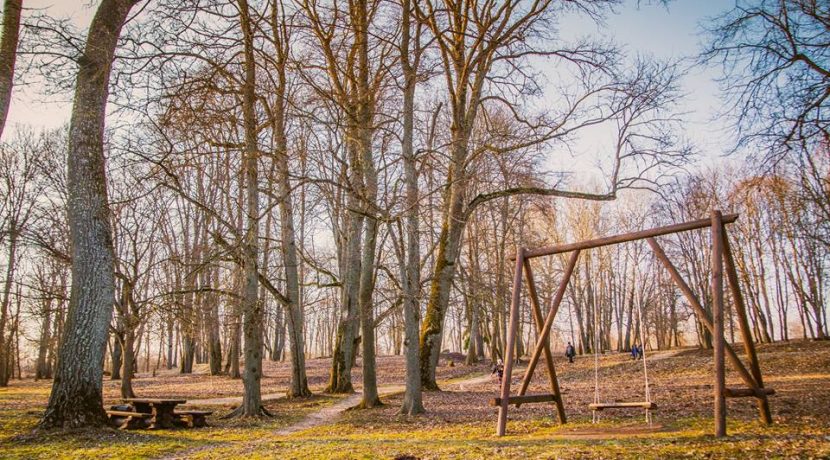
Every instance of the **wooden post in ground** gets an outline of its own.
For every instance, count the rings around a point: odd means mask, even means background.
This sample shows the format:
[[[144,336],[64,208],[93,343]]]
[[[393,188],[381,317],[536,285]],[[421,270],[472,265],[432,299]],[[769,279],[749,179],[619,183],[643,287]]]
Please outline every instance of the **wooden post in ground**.
[[[723,278],[722,268],[723,264],[723,239],[722,235],[723,229],[721,212],[716,210],[711,212],[711,238],[712,242],[711,267],[711,291],[713,312],[714,340],[714,365],[715,369],[714,402],[715,434],[718,437],[726,436],[726,414],[724,348],[724,311]]]
[[[524,249],[521,247],[517,247],[516,264],[514,275],[510,316],[506,347],[504,354],[504,368],[501,391],[501,401],[497,429],[497,435],[502,437],[505,433],[510,391],[511,378],[515,349],[515,345],[518,323],[519,309],[522,279],[522,271],[524,259]]]
[[[722,231],[722,236],[725,268],[728,283],[734,302],[745,351],[749,359],[749,366],[756,384],[756,389],[763,389],[763,383],[762,375],[749,324],[744,300],[740,288],[739,281],[727,233],[725,226]],[[760,392],[757,398],[760,419],[767,425],[772,423],[771,413],[768,398],[766,392]]]
[[[523,262],[529,297],[531,302],[532,311],[537,330],[537,334],[540,341],[544,333],[544,321],[532,271],[530,264],[530,260],[526,259]],[[562,399],[559,385],[552,354],[549,345],[549,341],[545,340],[543,349],[545,356],[552,394],[556,396],[555,402],[560,423],[565,424],[567,420]],[[527,372],[518,396],[525,394],[530,379]],[[558,303],[554,302],[551,306],[551,310],[558,310]],[[529,375],[532,377],[532,370]]]

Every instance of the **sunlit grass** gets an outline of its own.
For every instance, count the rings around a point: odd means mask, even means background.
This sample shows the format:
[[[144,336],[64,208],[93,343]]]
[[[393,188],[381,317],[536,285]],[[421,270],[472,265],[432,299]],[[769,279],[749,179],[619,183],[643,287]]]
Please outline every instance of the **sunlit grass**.
[[[211,426],[197,429],[151,430],[120,431],[115,429],[85,430],[71,432],[33,433],[42,413],[39,409],[17,410],[5,408],[8,401],[17,400],[42,393],[23,387],[11,387],[0,393],[0,446],[0,458],[19,459],[42,458],[54,459],[111,458],[116,459],[145,458],[185,452],[195,449],[232,444],[243,444],[255,439],[265,439],[274,436],[274,432],[297,422],[307,415],[339,401],[342,396],[319,396],[306,400],[283,400],[267,406],[276,417],[253,420],[235,419],[221,421],[220,416],[228,412],[228,408],[223,408],[208,419]]]

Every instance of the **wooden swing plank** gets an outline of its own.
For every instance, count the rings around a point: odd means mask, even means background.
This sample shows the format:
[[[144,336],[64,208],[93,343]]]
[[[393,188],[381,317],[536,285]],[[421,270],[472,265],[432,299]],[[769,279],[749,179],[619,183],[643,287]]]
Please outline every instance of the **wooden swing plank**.
[[[767,396],[775,394],[775,390],[771,388],[725,388],[725,396],[729,398],[754,397],[760,398],[764,398]]]
[[[589,405],[590,410],[596,410],[594,411],[612,408],[641,408],[651,410],[658,408],[656,404],[652,402],[615,402],[613,403],[593,403]]]
[[[537,403],[542,402],[553,402],[559,400],[556,394],[537,394],[535,395],[509,396],[508,400],[508,405],[515,404]],[[494,398],[491,398],[489,402],[490,406],[501,406],[502,398],[498,397]]]

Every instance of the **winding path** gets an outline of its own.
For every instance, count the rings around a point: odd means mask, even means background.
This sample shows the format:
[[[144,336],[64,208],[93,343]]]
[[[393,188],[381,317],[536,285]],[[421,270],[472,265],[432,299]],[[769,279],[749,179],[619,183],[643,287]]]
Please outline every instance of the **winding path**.
[[[362,393],[354,393],[339,402],[307,415],[302,419],[292,424],[274,431],[273,436],[286,436],[309,429],[335,422],[345,411],[359,404],[362,398]],[[476,375],[476,376],[452,382],[445,385],[453,391],[466,391],[468,385],[474,385],[484,383],[491,379],[491,375]],[[214,445],[207,445],[167,454],[161,459],[187,459],[199,453],[208,451],[215,447]],[[187,404],[200,405],[223,405],[241,403],[243,397],[226,397],[209,399],[189,400]],[[378,388],[378,393],[382,398],[406,391],[403,385],[390,385]],[[257,445],[270,441],[272,438],[261,438],[245,446],[246,450],[253,452]],[[281,393],[272,393],[262,396],[263,401],[276,400],[286,397]]]

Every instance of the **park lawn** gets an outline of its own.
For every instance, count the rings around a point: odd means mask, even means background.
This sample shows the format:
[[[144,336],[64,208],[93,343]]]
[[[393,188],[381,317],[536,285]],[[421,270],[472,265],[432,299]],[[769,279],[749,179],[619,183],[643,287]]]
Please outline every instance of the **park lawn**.
[[[367,410],[350,410],[286,435],[276,432],[341,401],[343,397],[317,396],[309,400],[278,400],[265,403],[276,418],[250,421],[220,419],[232,406],[204,406],[215,411],[209,428],[127,432],[110,430],[31,434],[48,400],[50,382],[13,381],[11,387],[0,390],[0,458],[145,458],[162,457],[219,459],[294,458],[303,460],[337,458],[679,458],[830,458],[830,341],[764,345],[759,347],[765,382],[777,392],[771,399],[774,424],[766,428],[757,421],[757,409],[750,397],[729,401],[727,439],[713,438],[711,352],[689,349],[653,353],[649,365],[652,398],[658,406],[652,428],[644,424],[642,411],[603,411],[600,424],[590,424],[594,379],[593,359],[579,359],[573,364],[566,364],[562,356],[556,358],[569,423],[560,426],[550,404],[529,404],[510,409],[506,437],[495,437],[496,409],[486,403],[499,391],[486,366],[443,365],[439,368],[441,392],[423,393],[427,414],[412,418],[397,414],[402,400],[403,359],[384,356],[384,384],[397,388],[383,394],[384,407]],[[608,353],[600,358],[599,375],[603,400],[636,400],[643,396],[642,365],[621,354]],[[228,395],[239,382],[217,377],[161,375],[143,377],[142,393],[170,395],[179,391],[187,399],[211,398],[216,387],[218,396]],[[548,386],[539,367],[529,392],[545,392]],[[314,362],[312,375],[321,382],[324,365]],[[108,383],[107,401],[115,401],[114,383]],[[728,373],[729,386],[741,385],[734,372]],[[514,382],[521,378],[522,364],[514,375]]]
[[[765,427],[757,422],[731,422],[729,439],[717,440],[711,434],[713,427],[711,420],[699,419],[679,420],[651,431],[647,430],[635,435],[620,434],[619,429],[632,426],[613,423],[593,425],[588,422],[579,422],[561,426],[549,419],[513,424],[513,434],[500,438],[495,436],[493,423],[472,424],[461,426],[414,429],[410,426],[356,427],[337,424],[318,428],[257,444],[252,458],[312,459],[433,458],[467,459],[514,458],[816,458],[830,457],[830,438],[826,427],[810,425]],[[241,458],[250,446],[226,445],[191,457],[200,459]]]
[[[339,401],[341,396],[315,396],[309,399],[288,400],[284,399],[268,402],[264,405],[276,417],[252,421],[236,419],[224,420],[220,418],[231,410],[232,406],[213,406],[201,408],[216,411],[208,419],[209,427],[196,429],[122,431],[117,429],[85,430],[66,432],[33,433],[42,412],[49,391],[20,385],[15,385],[0,390],[0,446],[0,459],[37,459],[104,458],[121,459],[154,457],[232,443],[245,443],[251,440],[272,436],[274,431],[297,422],[307,415]],[[28,407],[34,399],[36,408]]]

